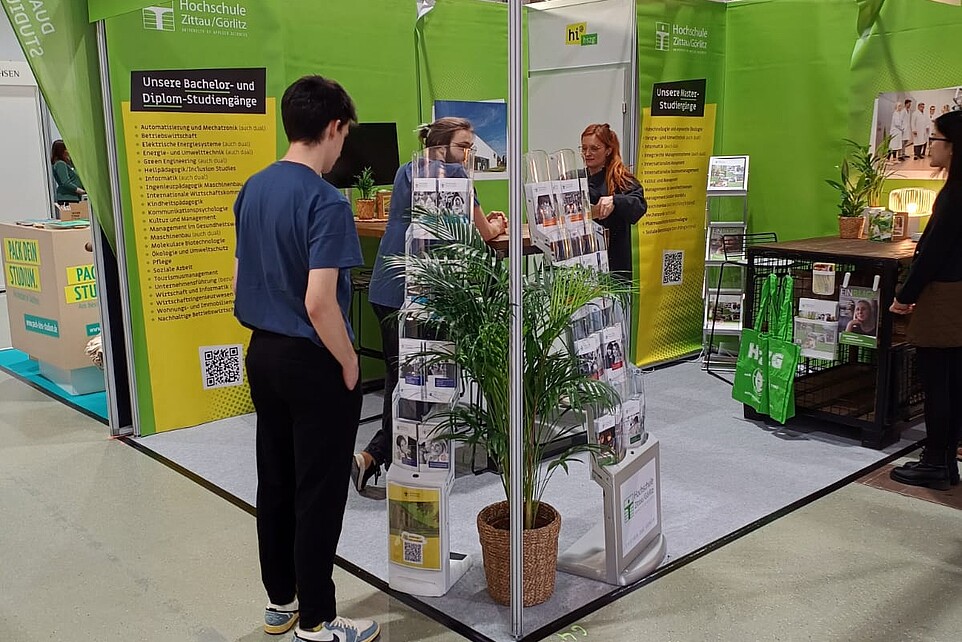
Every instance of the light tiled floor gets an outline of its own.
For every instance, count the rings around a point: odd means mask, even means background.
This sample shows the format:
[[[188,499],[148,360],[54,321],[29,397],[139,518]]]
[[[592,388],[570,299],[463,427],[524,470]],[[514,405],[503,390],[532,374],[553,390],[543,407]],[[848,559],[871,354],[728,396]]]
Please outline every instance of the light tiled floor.
[[[0,642],[103,641],[212,642],[273,640],[258,627],[264,599],[258,576],[253,517],[161,464],[106,436],[106,428],[0,373]],[[570,635],[550,639],[679,641],[826,640],[852,641],[962,641],[962,511],[860,485],[851,485],[688,565],[581,620]],[[377,618],[383,623],[385,641],[458,640],[458,635],[339,569],[335,572],[343,615]],[[345,533],[361,525],[345,524]]]

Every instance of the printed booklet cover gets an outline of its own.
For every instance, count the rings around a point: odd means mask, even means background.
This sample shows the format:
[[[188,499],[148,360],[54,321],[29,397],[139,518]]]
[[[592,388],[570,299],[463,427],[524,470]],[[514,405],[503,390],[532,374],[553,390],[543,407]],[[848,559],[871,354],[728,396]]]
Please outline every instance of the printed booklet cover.
[[[849,287],[840,289],[838,316],[839,343],[844,344],[870,348],[875,348],[877,344],[879,309],[879,292],[866,287]]]
[[[830,360],[835,360],[838,341],[838,323],[808,319],[801,317],[795,317],[794,324],[794,343],[801,347],[800,353],[802,357]]]

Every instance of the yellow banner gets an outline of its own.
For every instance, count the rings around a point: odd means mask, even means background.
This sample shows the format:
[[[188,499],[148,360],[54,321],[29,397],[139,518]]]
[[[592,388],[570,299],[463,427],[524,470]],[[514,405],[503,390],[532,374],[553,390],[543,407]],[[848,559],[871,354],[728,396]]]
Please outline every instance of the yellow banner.
[[[39,244],[37,240],[29,239],[6,238],[4,241],[4,253],[5,261],[9,263],[18,263],[24,265],[40,265],[40,259]]]
[[[705,104],[703,116],[670,115],[652,117],[650,108],[644,108],[639,160],[640,174],[648,203],[648,211],[638,225],[638,243],[639,279],[637,335],[634,342],[635,362],[641,366],[664,362],[699,351],[701,347],[704,312],[703,290],[705,246],[705,218],[708,166],[713,147],[716,104]]]
[[[389,483],[388,488],[389,545],[389,559],[393,563],[413,568],[428,570],[441,570],[440,512],[441,490],[434,488],[418,488]]]
[[[25,265],[14,263],[6,263],[6,284],[8,288],[42,292],[41,283],[40,270],[37,265]]]
[[[122,105],[135,251],[139,268],[138,301],[149,364],[149,389],[154,417],[141,417],[142,430],[146,434],[194,425],[253,411],[242,363],[250,335],[233,318],[234,224],[232,204],[246,179],[276,160],[275,100],[267,97],[265,113],[194,113],[132,110],[129,102]]]
[[[67,284],[74,285],[95,282],[95,273],[93,264],[79,265],[66,268]]]

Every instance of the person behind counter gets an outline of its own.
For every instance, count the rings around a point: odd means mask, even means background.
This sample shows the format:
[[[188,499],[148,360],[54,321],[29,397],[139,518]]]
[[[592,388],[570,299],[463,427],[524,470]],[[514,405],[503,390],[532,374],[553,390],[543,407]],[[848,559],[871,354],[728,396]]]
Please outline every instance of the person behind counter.
[[[73,164],[72,160],[64,142],[58,139],[52,144],[51,153],[51,161],[53,168],[53,173],[56,184],[56,202],[61,205],[80,202],[81,198],[86,192]]]
[[[590,124],[581,135],[581,150],[586,166],[589,188],[589,195],[593,219],[608,230],[608,245],[609,271],[627,282],[632,279],[632,255],[631,227],[647,212],[647,204],[642,186],[622,161],[618,137],[608,124]]]
[[[932,216],[919,241],[910,271],[890,308],[896,314],[912,314],[907,333],[909,342],[916,346],[917,365],[925,396],[924,413],[927,436],[920,460],[894,468],[889,476],[900,483],[943,490],[960,483],[956,452],[962,428],[962,277],[962,254],[958,250],[962,245],[962,112],[950,112],[937,117],[929,141],[931,148],[930,166],[947,170],[947,179],[934,204]]]
[[[381,239],[368,294],[368,298],[379,321],[386,368],[382,425],[364,451],[355,454],[352,464],[352,478],[357,491],[362,492],[373,475],[376,483],[382,465],[389,466],[391,454],[390,447],[393,430],[392,411],[392,399],[398,376],[398,332],[396,314],[402,306],[404,298],[404,281],[399,269],[386,266],[386,258],[404,255],[406,234],[411,220],[410,206],[412,197],[412,163],[400,167],[396,175],[385,233]],[[462,165],[467,156],[467,151],[473,149],[475,136],[471,122],[461,118],[445,117],[419,128],[418,134],[424,148],[434,148],[445,157],[437,159],[446,163],[446,175],[453,177],[468,177]],[[476,199],[473,211],[473,222],[488,242],[505,232],[506,222],[503,212],[493,211],[486,216]]]

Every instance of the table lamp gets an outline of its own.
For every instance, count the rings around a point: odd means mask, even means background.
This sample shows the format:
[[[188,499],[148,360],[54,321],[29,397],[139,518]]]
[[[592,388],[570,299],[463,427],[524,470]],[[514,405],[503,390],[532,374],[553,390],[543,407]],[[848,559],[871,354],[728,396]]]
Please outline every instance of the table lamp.
[[[932,208],[936,195],[935,191],[922,188],[911,187],[893,190],[889,195],[888,207],[892,212],[907,214],[907,228],[904,236],[916,235],[920,233],[932,212]]]

